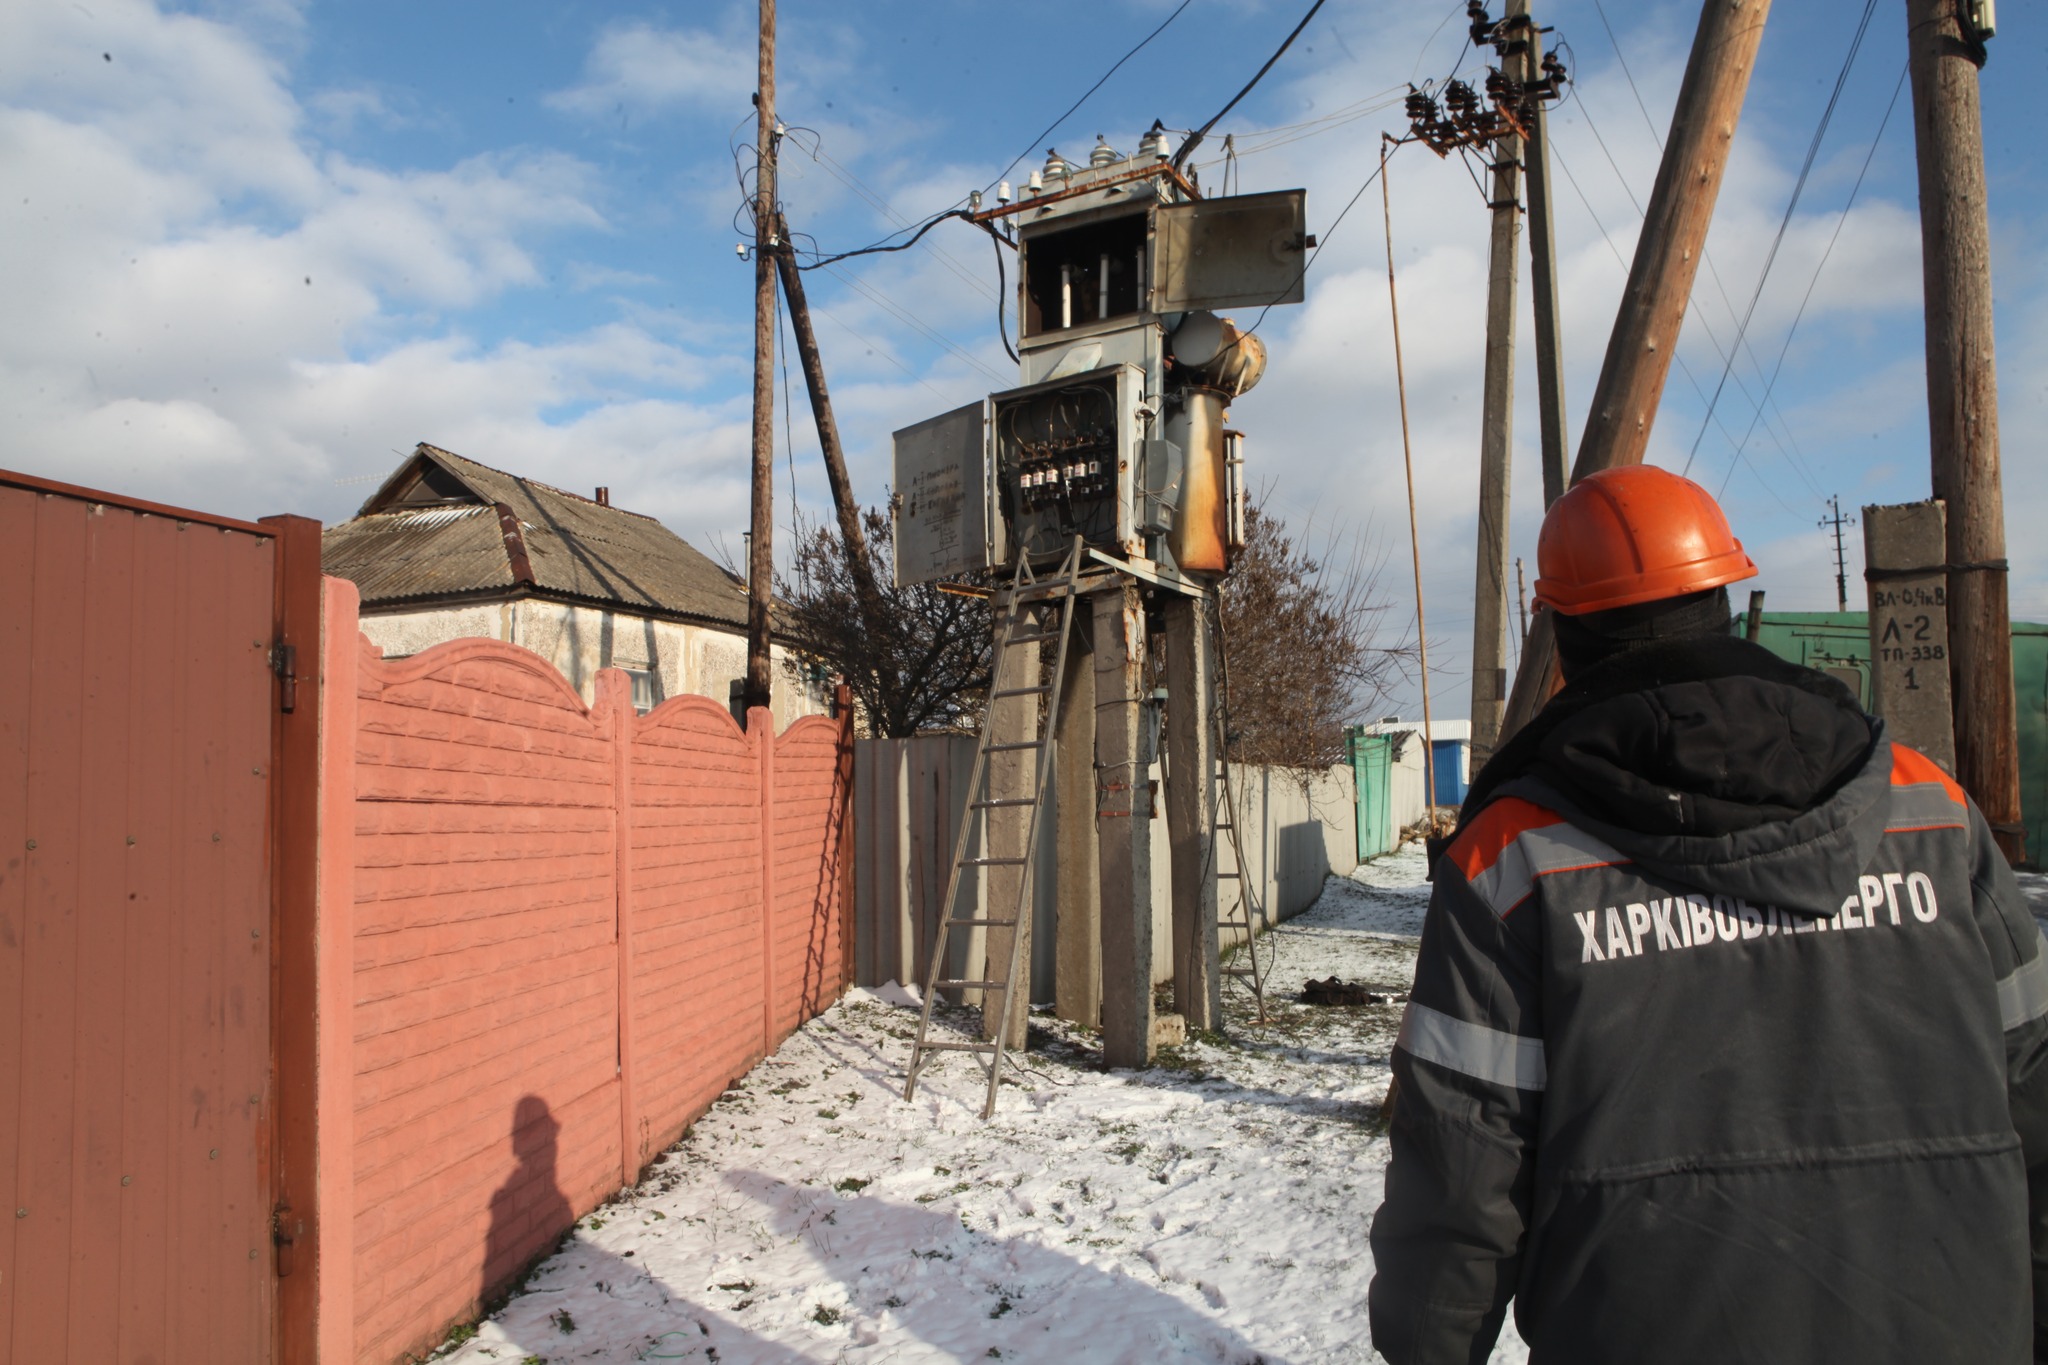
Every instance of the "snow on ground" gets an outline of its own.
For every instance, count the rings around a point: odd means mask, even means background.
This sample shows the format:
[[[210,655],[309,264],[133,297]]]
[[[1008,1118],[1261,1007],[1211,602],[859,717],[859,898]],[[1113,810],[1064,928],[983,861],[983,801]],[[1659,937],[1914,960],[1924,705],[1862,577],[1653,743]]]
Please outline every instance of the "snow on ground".
[[[2048,929],[2048,873],[2020,871],[2015,874],[2035,916]]]
[[[1049,1017],[1035,1016],[1027,1070],[1004,1084],[993,1121],[978,1118],[986,1082],[971,1056],[941,1054],[907,1104],[900,1085],[917,1018],[900,990],[851,993],[726,1094],[636,1188],[587,1218],[499,1314],[440,1359],[446,1365],[675,1361],[752,1365],[787,1362],[1265,1362],[1367,1361],[1368,1222],[1379,1201],[1387,1150],[1378,1121],[1401,1004],[1326,1009],[1297,1003],[1303,981],[1335,975],[1406,995],[1426,896],[1420,851],[1409,850],[1330,881],[1315,907],[1271,934],[1273,1019],[1258,1027],[1247,994],[1230,995],[1226,1036],[1192,1040],[1143,1073],[1097,1071],[1094,1039]],[[1527,1359],[1511,1327],[1493,1362]],[[974,1014],[945,1011],[948,1028],[971,1028]]]

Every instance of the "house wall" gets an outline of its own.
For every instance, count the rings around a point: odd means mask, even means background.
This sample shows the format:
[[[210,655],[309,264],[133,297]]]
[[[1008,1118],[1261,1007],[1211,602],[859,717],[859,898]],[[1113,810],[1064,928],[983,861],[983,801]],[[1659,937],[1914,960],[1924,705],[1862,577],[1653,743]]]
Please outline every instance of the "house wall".
[[[322,688],[337,701],[324,734],[320,937],[334,999],[319,1011],[323,1073],[340,1085],[319,1119],[343,1165],[322,1175],[329,1220],[346,1219],[317,1268],[328,1313],[348,1324],[346,1359],[383,1365],[428,1349],[668,1144],[738,1076],[839,995],[848,979],[850,721],[803,717],[778,734],[765,710],[743,732],[717,702],[681,695],[638,717],[623,673],[599,671],[589,706],[544,657],[498,640],[461,638],[391,661],[357,630],[354,585],[329,578]]]
[[[644,617],[592,607],[535,599],[364,616],[360,629],[390,657],[417,654],[436,645],[467,638],[494,639],[522,646],[546,659],[568,680],[587,706],[594,701],[595,676],[607,666],[658,673],[660,680],[659,700],[686,695],[704,696],[723,706],[730,702],[732,684],[744,677],[746,662],[745,636],[705,626]],[[799,685],[788,674],[788,651],[772,645],[772,711],[778,728],[807,715],[823,715],[829,711],[829,691],[825,684]]]

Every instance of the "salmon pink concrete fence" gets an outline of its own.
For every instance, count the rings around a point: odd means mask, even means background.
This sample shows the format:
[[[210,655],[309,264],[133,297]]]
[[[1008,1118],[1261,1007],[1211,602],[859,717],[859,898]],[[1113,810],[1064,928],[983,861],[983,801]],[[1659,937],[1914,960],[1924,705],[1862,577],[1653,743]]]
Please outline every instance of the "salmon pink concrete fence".
[[[789,1032],[834,1000],[850,978],[849,801],[852,741],[846,721],[805,718],[777,737],[764,709],[743,732],[715,702],[682,696],[638,717],[624,673],[602,672],[590,708],[545,660],[513,645],[472,639],[387,661],[358,634],[354,585],[329,579],[326,590],[322,795],[320,1074],[324,1227],[319,1249],[322,1360],[387,1363],[424,1349],[522,1271],[577,1218],[622,1186]]]

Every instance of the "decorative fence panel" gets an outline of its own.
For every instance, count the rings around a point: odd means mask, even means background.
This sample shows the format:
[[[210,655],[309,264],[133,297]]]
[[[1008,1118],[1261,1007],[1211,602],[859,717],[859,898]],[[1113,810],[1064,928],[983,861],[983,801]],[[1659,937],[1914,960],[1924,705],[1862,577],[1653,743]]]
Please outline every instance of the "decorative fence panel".
[[[636,717],[625,674],[606,671],[589,708],[546,661],[514,645],[467,639],[387,662],[358,635],[353,586],[329,580],[325,674],[328,697],[353,699],[327,715],[321,944],[348,959],[322,1017],[324,1067],[348,1077],[349,1108],[320,1115],[331,1161],[347,1163],[329,1186],[321,1293],[328,1321],[347,1318],[348,1358],[381,1365],[428,1346],[546,1252],[571,1222],[624,1184],[783,1037],[835,1000],[849,980],[847,847],[851,743],[847,722],[808,717],[777,737],[764,710],[743,733],[715,703],[686,696]]]

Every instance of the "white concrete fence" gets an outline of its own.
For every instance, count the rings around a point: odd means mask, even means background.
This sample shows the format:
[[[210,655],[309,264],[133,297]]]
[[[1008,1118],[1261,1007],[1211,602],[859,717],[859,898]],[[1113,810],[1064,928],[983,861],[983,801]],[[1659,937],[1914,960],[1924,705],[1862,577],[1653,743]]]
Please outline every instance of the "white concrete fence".
[[[903,740],[857,740],[855,762],[856,984],[924,981],[966,798],[976,740],[971,736],[933,735]],[[1327,875],[1348,873],[1356,863],[1355,783],[1348,765],[1315,771],[1241,765],[1233,769],[1247,884],[1274,923],[1294,916],[1317,900]],[[1032,1000],[1050,1003],[1054,989],[1057,830],[1054,805],[1048,800],[1034,851]],[[1163,797],[1152,825],[1153,974],[1156,982],[1171,980],[1171,869]],[[980,930],[955,933],[948,976],[979,975]],[[980,902],[979,878],[963,881],[959,904],[964,918]],[[1228,905],[1232,883],[1226,879],[1218,890]]]

